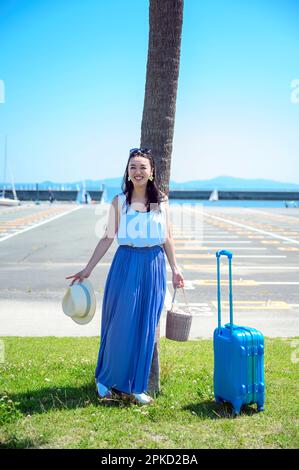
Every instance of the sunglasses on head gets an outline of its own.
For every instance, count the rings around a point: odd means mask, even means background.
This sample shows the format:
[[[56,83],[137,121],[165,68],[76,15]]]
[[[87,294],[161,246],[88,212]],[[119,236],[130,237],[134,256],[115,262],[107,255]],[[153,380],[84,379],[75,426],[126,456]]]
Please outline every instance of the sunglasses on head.
[[[130,156],[136,155],[139,154],[149,154],[151,153],[151,149],[147,148],[133,148],[131,149],[130,150]]]

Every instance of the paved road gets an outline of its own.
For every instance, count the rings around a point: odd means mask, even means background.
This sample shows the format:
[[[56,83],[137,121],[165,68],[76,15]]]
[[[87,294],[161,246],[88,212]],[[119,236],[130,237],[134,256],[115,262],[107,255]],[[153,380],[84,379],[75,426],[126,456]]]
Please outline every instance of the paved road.
[[[171,211],[177,261],[182,269],[185,281],[185,292],[193,317],[191,338],[211,337],[217,324],[216,281],[216,268],[215,253],[219,248],[233,251],[233,286],[235,323],[252,326],[262,330],[266,336],[295,336],[299,334],[299,209],[265,209],[192,206],[181,206],[173,204]],[[37,206],[30,203],[17,208],[0,208],[0,336],[98,336],[100,329],[101,302],[106,279],[113,255],[118,246],[116,240],[93,272],[90,278],[95,287],[98,305],[95,317],[88,325],[79,326],[66,317],[61,311],[61,300],[68,285],[65,277],[76,272],[84,267],[102,234],[109,205],[78,206],[74,204],[41,204]],[[222,276],[223,322],[228,321],[227,284],[227,263],[225,258],[222,262]],[[164,335],[166,310],[170,305],[173,291],[170,270],[167,262],[168,289],[161,324],[161,334]],[[186,309],[181,289],[176,298],[179,308]]]

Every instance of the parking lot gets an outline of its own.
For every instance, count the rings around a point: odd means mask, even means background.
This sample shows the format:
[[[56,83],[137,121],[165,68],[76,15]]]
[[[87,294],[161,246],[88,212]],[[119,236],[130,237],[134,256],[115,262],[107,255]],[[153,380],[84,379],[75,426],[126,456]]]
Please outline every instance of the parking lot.
[[[234,322],[258,328],[267,336],[281,336],[286,337],[298,335],[299,299],[299,208],[254,208],[183,205],[172,204],[171,209],[176,258],[184,276],[186,297],[193,316],[191,338],[211,337],[217,324],[216,251],[220,249],[230,250],[233,254],[233,278]],[[0,280],[0,336],[31,336],[95,336],[99,334],[102,296],[110,264],[118,245],[116,240],[94,270],[90,278],[95,287],[98,305],[95,317],[88,325],[79,326],[66,317],[61,311],[61,300],[68,285],[65,277],[82,269],[90,258],[99,239],[107,208],[100,204],[95,205],[57,204],[52,205],[27,203],[23,206],[0,209],[0,257],[1,261]],[[229,317],[228,310],[227,259],[221,259],[223,323],[227,322]],[[167,261],[168,288],[161,324],[161,335],[164,336],[166,311],[170,305],[173,292],[170,268]],[[178,291],[176,299],[180,308],[187,310],[182,292]]]

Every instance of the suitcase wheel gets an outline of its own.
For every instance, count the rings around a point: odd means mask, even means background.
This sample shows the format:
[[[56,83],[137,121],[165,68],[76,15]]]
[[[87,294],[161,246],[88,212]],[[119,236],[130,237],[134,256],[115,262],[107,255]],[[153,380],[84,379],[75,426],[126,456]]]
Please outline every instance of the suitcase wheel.
[[[233,403],[232,402],[233,410],[232,412],[234,417],[240,414],[241,407],[242,405],[242,401],[240,400]]]

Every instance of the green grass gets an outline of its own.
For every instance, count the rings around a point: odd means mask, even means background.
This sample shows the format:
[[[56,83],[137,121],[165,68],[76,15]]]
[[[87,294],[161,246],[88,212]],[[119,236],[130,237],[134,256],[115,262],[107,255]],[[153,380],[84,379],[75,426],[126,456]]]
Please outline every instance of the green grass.
[[[164,448],[297,448],[299,443],[298,434],[298,364],[294,360],[294,346],[291,339],[266,339],[265,356],[266,398],[264,413],[257,413],[255,405],[244,407],[239,417],[233,418],[231,414],[231,406],[216,404],[213,399],[213,345],[211,340],[198,340],[179,344],[162,338],[160,352],[162,392],[151,406],[139,406],[118,398],[112,401],[100,400],[95,395],[94,374],[99,344],[98,338],[59,338],[53,337],[39,338],[5,337],[3,341],[5,349],[5,361],[0,366],[0,447],[7,448]]]

